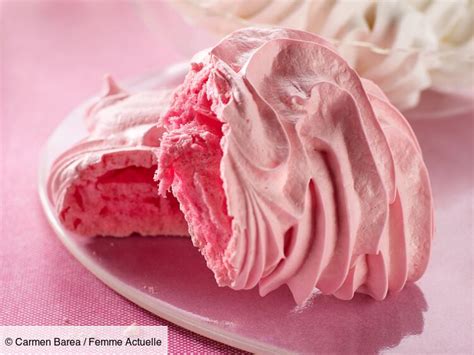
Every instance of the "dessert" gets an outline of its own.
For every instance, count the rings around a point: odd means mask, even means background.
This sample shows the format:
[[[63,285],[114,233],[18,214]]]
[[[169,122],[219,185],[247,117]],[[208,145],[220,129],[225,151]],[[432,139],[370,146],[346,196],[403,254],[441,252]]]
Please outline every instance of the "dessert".
[[[153,176],[156,169],[156,158],[153,150],[158,144],[164,129],[157,125],[160,113],[166,107],[170,91],[144,92],[131,95],[119,88],[111,78],[107,78],[104,93],[87,111],[85,121],[89,134],[87,138],[76,144],[57,159],[52,167],[48,183],[49,197],[55,207],[61,221],[66,228],[86,236],[104,235],[109,236],[127,236],[133,233],[148,235],[166,234],[171,235],[187,235],[187,227],[177,202],[171,195],[166,198],[158,197]]]
[[[399,109],[408,109],[417,105],[421,92],[428,88],[446,91],[472,87],[472,77],[465,74],[473,72],[474,35],[472,30],[474,22],[474,13],[473,2],[469,0],[450,1],[438,0],[418,0],[384,1],[361,0],[357,2],[334,0],[314,0],[292,1],[269,0],[207,1],[186,0],[172,3],[186,16],[201,26],[221,36],[243,27],[254,26],[280,26],[303,30],[317,34],[329,39],[337,46],[338,51],[361,76],[374,82],[381,87],[392,103]]]
[[[355,292],[365,293],[376,299],[384,299],[389,291],[398,291],[409,281],[415,281],[424,273],[428,262],[433,231],[433,205],[428,174],[415,136],[406,120],[373,82],[361,78],[326,40],[310,33],[296,30],[248,28],[234,32],[211,49],[200,52],[193,58],[185,81],[173,92],[152,92],[129,95],[109,79],[105,95],[88,110],[86,121],[90,135],[61,156],[53,166],[49,182],[50,197],[66,227],[84,235],[126,236],[134,232],[145,235],[158,234],[189,235],[204,257],[218,284],[238,290],[258,287],[262,296],[283,285],[288,285],[297,303],[301,304],[318,288],[323,294],[331,294],[341,299],[351,299]]]
[[[374,83],[363,79],[320,37],[297,30],[255,28],[235,31],[210,50],[196,54],[184,83],[175,92],[168,110],[161,116],[165,129],[158,152],[159,193],[163,196],[171,189],[185,215],[193,242],[203,254],[219,285],[239,289],[258,287],[262,296],[284,284],[288,285],[297,303],[305,302],[316,286],[321,292],[349,300],[356,291],[366,293],[377,299],[383,299],[389,290],[400,290],[407,281],[415,281],[423,274],[428,261],[433,228],[433,206],[428,175],[416,138],[407,122]]]

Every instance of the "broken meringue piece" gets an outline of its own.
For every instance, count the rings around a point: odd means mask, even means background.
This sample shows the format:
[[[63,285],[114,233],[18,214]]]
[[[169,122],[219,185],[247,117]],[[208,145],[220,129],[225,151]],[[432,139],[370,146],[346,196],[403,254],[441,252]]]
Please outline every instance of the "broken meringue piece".
[[[86,236],[104,235],[109,236],[127,236],[133,233],[144,235],[187,235],[187,227],[176,200],[170,195],[166,198],[159,197],[153,177],[157,166],[156,157],[153,151],[158,144],[164,129],[157,125],[160,114],[165,108],[168,102],[170,92],[144,92],[131,95],[119,88],[111,78],[107,78],[104,95],[87,110],[85,121],[90,135],[62,154],[54,163],[48,181],[48,190],[50,199],[55,207],[61,221],[66,228]]]
[[[376,85],[360,77],[341,56],[331,49],[328,42],[312,34],[295,30],[254,28],[235,31],[210,50],[196,56],[183,85],[178,88],[163,119],[165,129],[159,149],[157,178],[162,197],[170,189],[179,202],[188,224],[193,243],[199,248],[220,285],[239,290],[258,286],[262,296],[284,284],[288,285],[297,303],[303,303],[316,287],[326,294],[332,294],[341,299],[351,299],[355,292],[367,293],[376,299],[384,299],[389,291],[398,291],[409,281],[415,281],[423,274],[429,258],[433,229],[433,209],[429,178],[416,138],[407,122]]]

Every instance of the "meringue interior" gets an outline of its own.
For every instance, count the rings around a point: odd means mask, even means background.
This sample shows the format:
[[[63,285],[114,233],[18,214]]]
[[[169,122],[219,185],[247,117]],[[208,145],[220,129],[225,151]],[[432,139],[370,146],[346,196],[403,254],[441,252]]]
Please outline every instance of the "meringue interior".
[[[220,164],[223,154],[221,143],[223,125],[212,109],[212,101],[208,94],[208,87],[209,71],[205,68],[197,71],[191,71],[183,84],[176,93],[169,112],[164,116],[165,123],[168,127],[168,132],[164,135],[160,145],[159,168],[157,176],[160,181],[160,193],[163,194],[172,185],[173,194],[179,201],[181,210],[185,216],[194,245],[198,247],[205,258],[208,266],[214,273],[217,283],[221,286],[229,285],[233,269],[228,264],[226,252],[231,235],[232,220],[227,213],[226,198],[220,173]]]
[[[84,179],[70,186],[65,196],[67,207],[60,212],[60,218],[68,228],[77,232],[82,235],[126,236],[136,232],[145,235],[165,234],[176,235],[186,235],[186,225],[179,209],[178,203],[171,194],[165,198],[157,196],[153,176],[156,169],[156,164],[152,165],[150,153],[146,159],[143,152],[136,154],[139,158],[130,165],[126,164],[128,157],[124,156],[106,156],[97,164],[92,165],[82,172]]]

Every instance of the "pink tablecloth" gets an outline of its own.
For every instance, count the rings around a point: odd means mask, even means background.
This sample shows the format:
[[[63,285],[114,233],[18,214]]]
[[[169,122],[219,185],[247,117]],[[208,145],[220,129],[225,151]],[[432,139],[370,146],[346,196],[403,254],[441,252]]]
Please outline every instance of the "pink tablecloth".
[[[2,2],[1,9],[1,107],[1,159],[0,306],[0,325],[129,325],[134,322],[143,325],[169,325],[169,348],[171,352],[231,352],[233,349],[192,333],[167,322],[137,307],[102,284],[70,255],[55,236],[42,212],[37,194],[37,168],[39,151],[50,133],[72,108],[98,90],[104,73],[110,73],[120,80],[132,77],[167,66],[180,58],[172,49],[157,43],[140,18],[133,3],[108,1],[68,2],[11,1]]]
[[[164,43],[147,30],[133,3],[98,0],[83,2],[74,1],[50,2],[8,0],[1,3],[0,72],[0,135],[0,187],[0,325],[129,325],[135,322],[142,325],[168,325],[170,350],[175,353],[190,352],[230,352],[235,350],[175,326],[137,307],[106,287],[80,265],[59,242],[43,215],[37,194],[37,168],[39,152],[48,136],[69,111],[98,90],[104,73],[111,73],[120,81],[162,68],[182,58]],[[473,190],[474,172],[472,164],[474,108],[471,101],[471,111],[445,119],[413,122],[430,172],[435,198],[437,232],[430,265],[426,274],[418,283],[430,311],[425,310],[420,324],[410,325],[409,329],[421,329],[414,335],[403,339],[394,351],[400,353],[411,353],[425,351],[451,353],[472,353],[472,280]],[[384,335],[382,339],[368,338],[356,339],[384,345],[379,349],[395,344],[393,339],[406,333],[398,328],[405,323],[393,318],[394,326],[375,333],[374,337]],[[364,319],[368,324],[378,325],[377,320]],[[384,324],[392,321],[392,312]],[[339,341],[337,332],[331,341]],[[357,320],[358,312],[349,316]]]

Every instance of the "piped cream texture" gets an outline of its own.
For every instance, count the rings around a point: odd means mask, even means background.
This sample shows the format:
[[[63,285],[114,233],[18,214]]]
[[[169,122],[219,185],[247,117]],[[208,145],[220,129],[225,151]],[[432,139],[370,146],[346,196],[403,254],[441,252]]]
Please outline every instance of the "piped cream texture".
[[[239,290],[259,286],[260,294],[265,295],[283,285],[288,285],[297,303],[303,303],[317,287],[323,294],[332,294],[341,299],[351,299],[355,292],[365,293],[381,301],[389,292],[401,290],[406,282],[419,279],[427,267],[433,233],[433,204],[428,175],[417,140],[408,123],[375,84],[362,78],[320,37],[303,31],[278,29],[245,29],[234,32],[209,51],[199,53],[194,59],[184,84],[174,93],[169,109],[162,117],[165,128],[158,154],[157,178],[160,182],[160,193],[165,194],[169,187],[177,199],[188,223],[193,243],[199,247],[220,285]]]
[[[178,203],[171,195],[164,199],[157,195],[156,185],[153,179],[157,163],[154,151],[164,130],[161,126],[157,125],[161,113],[166,107],[170,95],[169,91],[144,92],[131,95],[119,88],[111,78],[107,78],[103,94],[88,109],[85,116],[88,136],[65,152],[55,161],[51,169],[48,181],[48,193],[60,219],[66,228],[85,236],[101,235],[122,237],[135,233],[146,235],[168,234],[173,235],[187,235],[187,225],[179,209]]]

